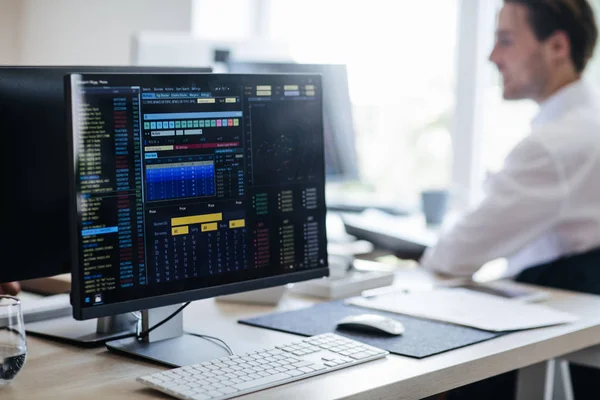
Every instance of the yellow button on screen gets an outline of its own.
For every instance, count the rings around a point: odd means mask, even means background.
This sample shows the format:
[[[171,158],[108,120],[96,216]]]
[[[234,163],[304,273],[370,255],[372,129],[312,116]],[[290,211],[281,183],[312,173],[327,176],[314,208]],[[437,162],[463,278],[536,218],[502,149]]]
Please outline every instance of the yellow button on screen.
[[[206,224],[202,224],[201,227],[201,231],[203,232],[216,231],[218,228],[218,224],[216,223],[208,223]]]
[[[241,228],[245,227],[245,220],[243,219],[239,219],[241,220],[231,220],[229,223],[230,230],[231,229],[237,228]]]
[[[189,233],[189,227],[187,226],[179,226],[181,227],[176,227],[172,228],[172,234],[173,236],[187,234]]]

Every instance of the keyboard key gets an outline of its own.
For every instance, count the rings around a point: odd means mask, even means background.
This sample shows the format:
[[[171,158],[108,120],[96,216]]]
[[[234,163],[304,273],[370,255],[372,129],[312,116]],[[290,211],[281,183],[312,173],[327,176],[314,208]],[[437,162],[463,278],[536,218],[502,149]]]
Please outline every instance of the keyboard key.
[[[195,395],[190,397],[191,400],[210,400],[212,397],[205,394],[197,394]]]
[[[145,382],[154,385],[158,385],[162,383],[163,381],[153,378],[150,377],[150,378],[145,379]]]
[[[357,353],[350,355],[351,358],[358,360],[370,357],[368,353],[364,352],[361,352]]]
[[[304,373],[298,370],[294,369],[294,370],[287,371],[286,373],[292,376],[299,376],[304,375]]]
[[[234,387],[224,387],[226,388],[219,389],[219,391],[225,394],[230,394],[238,392],[238,391],[239,390]]]
[[[312,365],[314,363],[310,361],[301,361],[303,362],[296,363],[293,365],[297,368],[299,368]]]
[[[291,375],[284,373],[279,373],[279,374],[268,376],[270,377],[264,377],[248,382],[237,384],[233,387],[241,391],[247,389],[254,387],[259,387],[267,384],[285,380],[289,378]]]

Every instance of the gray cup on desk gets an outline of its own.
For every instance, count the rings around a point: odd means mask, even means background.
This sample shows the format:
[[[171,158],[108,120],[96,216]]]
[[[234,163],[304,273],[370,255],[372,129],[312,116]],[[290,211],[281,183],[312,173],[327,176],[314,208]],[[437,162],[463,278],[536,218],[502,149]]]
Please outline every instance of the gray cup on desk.
[[[434,190],[425,190],[421,192],[421,199],[422,211],[425,217],[426,225],[441,225],[444,219],[448,207],[449,197],[449,191],[444,189],[438,189]]]

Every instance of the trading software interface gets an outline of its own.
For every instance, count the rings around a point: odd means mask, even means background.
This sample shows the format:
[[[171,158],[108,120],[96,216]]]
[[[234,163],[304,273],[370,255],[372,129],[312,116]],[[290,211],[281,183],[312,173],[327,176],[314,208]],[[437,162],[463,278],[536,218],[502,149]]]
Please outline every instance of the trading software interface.
[[[71,109],[76,179],[80,295],[83,308],[283,274],[326,266],[322,101],[319,75],[253,76],[249,75],[71,75]]]

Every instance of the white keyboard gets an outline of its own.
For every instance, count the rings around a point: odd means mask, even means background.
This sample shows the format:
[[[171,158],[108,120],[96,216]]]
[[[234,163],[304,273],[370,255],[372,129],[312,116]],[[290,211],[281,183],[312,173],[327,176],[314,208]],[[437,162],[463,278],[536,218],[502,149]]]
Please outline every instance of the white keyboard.
[[[240,355],[234,355],[136,378],[138,381],[153,388],[178,398],[188,400],[227,399],[351,366],[385,357],[389,352],[331,333],[311,337],[281,346]]]

